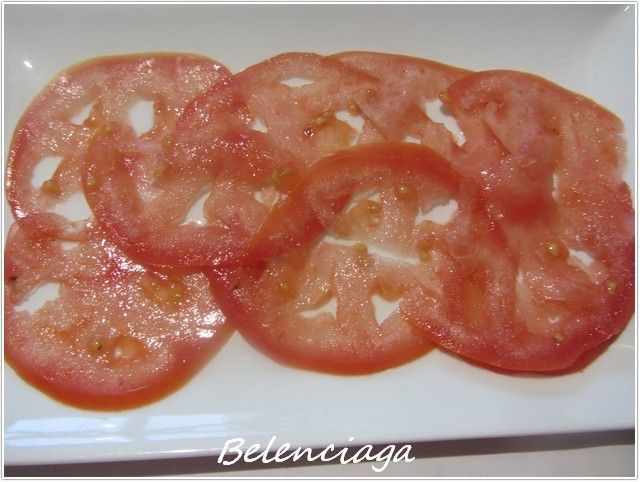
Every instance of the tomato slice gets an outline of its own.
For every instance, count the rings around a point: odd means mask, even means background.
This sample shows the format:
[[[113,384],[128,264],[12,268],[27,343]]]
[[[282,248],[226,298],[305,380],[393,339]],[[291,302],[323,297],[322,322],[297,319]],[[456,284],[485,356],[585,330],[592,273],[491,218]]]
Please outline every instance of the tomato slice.
[[[470,75],[452,85],[443,95],[446,104],[456,117],[468,140],[455,160],[457,166],[473,177],[495,200],[491,202],[496,211],[508,216],[512,210],[514,220],[526,215],[523,211],[530,210],[543,216],[557,205],[561,212],[569,208],[571,191],[583,197],[583,210],[582,217],[594,209],[607,210],[611,204],[598,208],[597,203],[612,195],[617,199],[614,210],[630,202],[622,178],[622,170],[625,164],[623,126],[617,117],[592,101],[536,76],[512,71],[489,71]],[[631,227],[627,224],[615,226],[626,235]],[[539,205],[541,197],[544,205],[542,210]],[[514,200],[520,204],[512,209]]]
[[[431,346],[416,331],[404,313],[411,310],[411,300],[429,297],[437,305],[460,285],[469,269],[482,261],[476,254],[482,251],[493,267],[496,256],[501,257],[500,241],[483,215],[473,188],[455,173],[445,160],[426,147],[404,143],[383,143],[358,146],[324,158],[313,167],[309,174],[269,216],[249,255],[257,263],[247,270],[218,268],[208,271],[212,289],[230,319],[250,342],[284,363],[331,373],[366,373],[393,367],[424,354]],[[496,311],[508,308],[513,285],[501,284],[502,278],[500,272],[484,282],[496,304],[485,306],[486,316],[506,316]],[[447,223],[439,224],[429,219],[416,221],[416,214],[429,214],[434,207],[451,199],[458,203],[457,213]],[[376,320],[372,296],[398,304],[392,314],[379,324]],[[450,272],[459,278],[452,287],[439,280]],[[328,301],[336,304],[335,314],[327,313],[323,307]],[[321,238],[328,230],[331,238]]]
[[[89,204],[96,217],[122,249],[136,259],[150,264],[192,267],[233,263],[242,258],[251,238],[258,230],[274,203],[291,189],[301,171],[299,160],[274,144],[264,133],[250,129],[251,117],[245,106],[237,81],[230,79],[215,85],[187,107],[179,120],[170,144],[154,143],[154,150],[137,142],[126,127],[113,128],[110,132],[96,135],[88,147],[83,175],[85,193]],[[203,196],[202,219],[195,221],[186,219],[190,209]],[[138,164],[155,162],[160,166],[152,175],[142,176],[137,172]]]
[[[6,360],[24,379],[54,398],[78,407],[103,410],[122,409],[154,401],[183,385],[217,350],[231,333],[224,316],[212,299],[205,275],[195,272],[151,269],[133,262],[104,237],[104,233],[92,227],[86,239],[70,249],[65,249],[61,241],[50,238],[30,238],[17,222],[11,228],[5,251],[4,347]],[[31,313],[22,306],[31,293],[49,283],[59,284],[58,296]]]
[[[341,111],[354,115],[359,115],[358,100],[371,94],[378,84],[377,80],[368,74],[355,70],[335,59],[316,54],[291,52],[279,55],[252,66],[236,75],[242,83],[246,102],[251,114],[265,126],[266,132],[275,143],[295,155],[303,165],[309,166],[323,156],[349,146],[356,141],[357,131],[338,115]]]
[[[402,141],[408,136],[428,146],[448,159],[457,148],[456,140],[443,124],[432,120],[426,113],[426,102],[437,101],[440,93],[455,81],[467,75],[470,71],[424,59],[400,55],[361,51],[336,53],[333,57],[347,65],[379,79],[379,86],[367,96],[360,96],[357,104],[368,122],[384,136],[384,140]],[[362,141],[366,141],[367,136],[362,136]]]
[[[207,58],[188,54],[141,54],[96,58],[70,67],[50,82],[31,104],[19,122],[12,141],[8,162],[7,181],[7,195],[15,217],[33,235],[39,234],[73,240],[82,239],[86,232],[86,220],[74,220],[55,211],[74,195],[82,192],[80,172],[87,143],[97,127],[107,125],[111,122],[129,124],[129,112],[139,100],[153,102],[154,118],[152,128],[138,137],[138,144],[143,145],[171,134],[176,118],[188,101],[205,91],[214,82],[230,75],[225,67]],[[62,158],[52,177],[40,185],[32,185],[33,172],[42,160]],[[86,107],[91,109],[85,120],[75,119]],[[139,170],[153,169],[153,166],[139,166]]]
[[[443,346],[475,360],[502,368],[533,371],[552,371],[567,369],[585,352],[610,340],[620,333],[633,313],[634,257],[633,209],[628,188],[621,179],[622,153],[622,125],[617,118],[595,103],[535,76],[514,72],[497,71],[472,74],[451,85],[442,96],[465,133],[466,143],[453,158],[456,166],[479,184],[489,211],[505,234],[510,251],[515,255],[517,268],[515,325],[511,328],[500,326],[449,325],[446,317],[419,321],[419,325]]]
[[[507,265],[497,253],[485,252],[486,264],[480,269],[470,269],[464,277],[444,272],[442,283],[449,287],[443,299],[415,298],[405,314],[427,336],[441,347],[480,363],[507,370],[537,372],[554,372],[571,368],[583,354],[612,340],[626,325],[632,312],[628,297],[632,279],[619,272],[615,284],[610,285],[606,274],[603,280],[595,268],[588,270],[570,261],[569,251],[552,230],[545,226],[525,229],[517,240],[511,231],[502,249],[514,252],[515,261]],[[482,317],[484,305],[477,299],[489,295],[484,289],[474,296],[476,280],[483,285],[489,269],[499,270],[502,277],[501,284],[507,289],[514,287],[513,305],[504,305],[508,317]],[[489,299],[488,304],[492,306],[496,302]]]
[[[623,125],[617,117],[592,101],[562,88],[537,76],[507,71],[494,71],[471,75],[452,85],[445,95],[448,103],[464,129],[471,133],[465,155],[458,162],[480,182],[505,230],[516,233],[530,225],[535,229],[543,217],[568,249],[585,251],[591,258],[589,265],[581,267],[597,282],[613,282],[630,296],[623,311],[630,315],[633,283],[634,251],[634,213],[629,189],[621,177],[625,163]],[[524,195],[519,195],[513,187],[504,195],[502,187],[519,182],[524,186]],[[491,171],[483,174],[483,168],[490,163],[495,164]],[[486,148],[491,143],[501,145],[500,151]],[[526,172],[528,183],[524,183],[522,171]]]

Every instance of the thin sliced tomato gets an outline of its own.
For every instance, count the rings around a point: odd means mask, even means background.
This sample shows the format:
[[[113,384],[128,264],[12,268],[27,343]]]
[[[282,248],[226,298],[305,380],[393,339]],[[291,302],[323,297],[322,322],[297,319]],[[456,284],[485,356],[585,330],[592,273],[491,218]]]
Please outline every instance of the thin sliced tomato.
[[[447,158],[457,149],[456,140],[443,124],[432,120],[427,114],[426,107],[428,102],[437,101],[440,93],[455,81],[467,75],[469,71],[432,61],[408,56],[370,52],[344,52],[331,56],[347,65],[380,79],[378,86],[366,96],[359,96],[357,104],[367,121],[384,136],[384,140],[400,141],[408,137],[420,142]],[[363,135],[358,143],[367,142],[367,136]]]
[[[282,54],[250,67],[236,76],[242,83],[246,103],[252,115],[264,125],[268,136],[278,145],[295,155],[303,165],[309,166],[323,156],[348,147],[356,141],[357,131],[339,116],[341,112],[353,115],[358,115],[358,100],[371,94],[378,84],[377,80],[371,76],[350,67],[333,58],[310,53],[292,53]]]
[[[520,234],[531,226],[531,233],[543,224],[556,234],[560,242],[573,251],[582,251],[590,256],[589,266],[582,265],[583,270],[598,283],[612,282],[629,295],[623,311],[630,316],[633,282],[634,213],[629,189],[621,176],[626,161],[622,123],[616,116],[592,101],[536,76],[511,71],[494,71],[471,75],[452,85],[445,94],[445,99],[470,138],[465,148],[466,154],[456,162],[479,181],[505,231],[514,233],[514,244],[527,236]],[[487,148],[491,144],[500,144],[500,150]],[[482,169],[491,162],[493,166],[488,173]]]
[[[95,136],[87,149],[83,178],[87,200],[99,223],[105,227],[118,245],[137,260],[157,265],[188,266],[192,267],[234,263],[242,258],[253,235],[257,232],[274,203],[291,189],[301,171],[298,160],[277,146],[263,133],[250,128],[251,117],[246,108],[236,81],[228,80],[217,84],[188,106],[179,120],[171,145],[158,145],[158,162],[163,166],[152,176],[140,176],[137,170],[138,163],[152,162],[156,151],[150,151],[132,139],[131,131],[119,127]],[[202,198],[201,220],[188,219],[189,211]]]
[[[554,372],[571,368],[583,354],[608,342],[620,333],[629,320],[628,285],[615,286],[612,292],[608,282],[570,260],[569,251],[552,230],[544,225],[523,232],[514,250],[514,232],[510,232],[502,249],[514,254],[514,262],[506,264],[502,255],[496,252],[487,251],[484,265],[475,269],[471,267],[462,278],[455,272],[442,272],[442,283],[447,286],[446,295],[440,299],[426,297],[413,299],[404,315],[430,339],[441,347],[477,362],[506,370],[536,372]],[[483,288],[485,278],[495,276],[490,270],[497,270],[502,274],[500,283],[507,289],[513,289],[513,304],[504,306],[509,316],[501,318],[482,315],[485,305],[494,305],[496,299],[486,299],[492,295]]]
[[[231,333],[224,316],[211,297],[206,277],[202,273],[151,269],[133,262],[108,240],[100,230],[91,228],[86,240],[67,250],[60,241],[49,238],[34,239],[27,236],[17,223],[11,228],[5,252],[4,350],[7,362],[27,381],[54,398],[78,407],[105,410],[128,408],[157,400],[181,386],[210,359]],[[30,293],[49,283],[58,284],[58,296],[32,312],[28,312]]]
[[[625,164],[625,153],[622,123],[616,116],[592,101],[537,76],[511,71],[489,71],[470,75],[452,85],[442,96],[465,133],[467,141],[454,161],[458,167],[471,175],[494,200],[489,199],[497,213],[512,217],[514,221],[524,219],[529,213],[544,217],[549,209],[576,210],[581,202],[584,211],[571,217],[586,218],[588,214],[606,217],[609,210],[614,212],[622,209],[628,217],[630,204],[629,194],[622,179],[622,170]],[[613,229],[628,237],[631,226],[621,215]],[[586,235],[590,227],[586,226],[581,234]]]
[[[7,182],[8,199],[17,220],[33,235],[44,235],[68,239],[81,239],[85,234],[86,219],[75,221],[55,211],[74,195],[82,192],[80,174],[86,146],[95,129],[101,126],[109,126],[111,122],[129,124],[130,109],[139,101],[153,102],[153,126],[137,138],[137,144],[147,147],[162,140],[170,141],[175,121],[187,102],[203,92],[216,81],[229,76],[226,68],[210,59],[188,54],[142,54],[97,58],[73,66],[61,73],[45,87],[28,108],[17,126],[12,142],[8,161]],[[61,159],[52,177],[37,185],[33,185],[34,169],[46,158]],[[141,175],[147,175],[158,167],[152,164],[137,166]],[[90,109],[86,119],[75,119],[85,109]]]
[[[421,320],[419,325],[442,346],[475,360],[502,368],[533,371],[552,371],[567,369],[585,352],[611,340],[623,330],[633,312],[634,274],[634,253],[633,212],[629,191],[620,176],[623,160],[622,127],[620,121],[600,106],[538,77],[515,72],[497,71],[472,74],[451,85],[442,96],[465,133],[466,143],[454,157],[455,165],[478,183],[489,210],[505,234],[509,250],[516,259],[516,311],[513,326],[460,324],[451,326],[445,317]]]
[[[438,305],[463,284],[466,274],[482,262],[495,267],[502,258],[500,241],[484,217],[473,189],[451,169],[447,161],[425,147],[403,143],[387,143],[358,146],[321,159],[308,175],[271,214],[258,236],[250,256],[258,264],[248,269],[216,269],[208,272],[213,291],[230,319],[250,342],[284,363],[326,372],[341,373],[368,373],[399,365],[424,354],[431,346],[415,329],[404,313],[412,310],[412,299],[429,297]],[[487,275],[474,298],[483,308],[485,317],[506,317],[513,285],[502,284],[505,273],[495,268],[496,274]],[[415,219],[418,214],[428,215],[434,207],[453,199],[458,203],[457,213],[447,223],[439,224],[429,219]],[[397,306],[385,320],[377,319],[373,300],[377,296]],[[459,277],[452,287],[442,281],[451,272]],[[495,303],[487,303],[479,296],[482,289]],[[335,314],[327,310],[326,303],[335,303]]]

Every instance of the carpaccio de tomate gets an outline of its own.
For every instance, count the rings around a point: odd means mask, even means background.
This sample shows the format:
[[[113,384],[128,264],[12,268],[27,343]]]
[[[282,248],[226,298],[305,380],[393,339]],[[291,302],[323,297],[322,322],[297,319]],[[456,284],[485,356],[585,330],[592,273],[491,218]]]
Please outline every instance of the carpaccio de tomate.
[[[16,127],[8,159],[6,192],[16,220],[5,243],[5,360],[27,381],[60,401],[88,409],[119,409],[152,402],[181,386],[215,355],[234,330],[282,364],[335,374],[366,374],[397,366],[440,348],[492,369],[553,374],[581,367],[590,354],[602,351],[626,326],[634,310],[634,215],[629,188],[622,179],[625,151],[621,120],[596,103],[532,74],[504,70],[473,72],[423,59],[371,52],[346,52],[330,56],[287,52],[234,74],[217,61],[193,54],[152,53],[91,59],[62,71],[33,101]],[[140,134],[130,122],[130,110],[140,101],[153,102],[153,124]],[[26,309],[30,294],[45,283],[59,284],[59,296],[32,312]],[[92,216],[80,221],[66,218],[59,208],[78,194],[85,197]],[[50,179],[34,184],[34,169],[51,156],[62,159]],[[378,296],[397,307],[381,321],[372,300]],[[439,104],[459,128],[456,132],[428,112]],[[201,221],[188,220],[189,210],[204,198]]]

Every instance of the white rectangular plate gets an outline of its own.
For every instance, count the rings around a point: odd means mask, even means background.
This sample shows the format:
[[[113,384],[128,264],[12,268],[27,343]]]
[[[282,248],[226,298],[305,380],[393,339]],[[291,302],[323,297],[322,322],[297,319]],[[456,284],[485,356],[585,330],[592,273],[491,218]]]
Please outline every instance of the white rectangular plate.
[[[317,447],[343,443],[404,442],[626,428],[634,427],[635,361],[634,319],[621,337],[585,371],[560,377],[507,376],[479,368],[442,353],[434,353],[408,365],[371,376],[355,377],[330,376],[282,367],[247,346],[237,335],[191,383],[170,397],[144,408],[112,413],[83,411],[56,403],[21,381],[8,366],[4,366],[4,455],[6,464],[23,464],[134,459],[213,454],[230,438],[239,437],[264,446],[274,434],[279,443]],[[597,100],[622,118],[626,126],[629,159],[634,160],[634,5],[581,6],[521,5],[297,5],[110,5],[4,5],[4,156],[18,118],[42,86],[64,67],[91,57],[140,51],[188,51],[213,57],[235,72],[284,51],[309,51],[328,54],[346,50],[374,50],[418,56],[472,69],[508,68],[533,72]],[[634,188],[634,162],[630,162],[626,177]]]

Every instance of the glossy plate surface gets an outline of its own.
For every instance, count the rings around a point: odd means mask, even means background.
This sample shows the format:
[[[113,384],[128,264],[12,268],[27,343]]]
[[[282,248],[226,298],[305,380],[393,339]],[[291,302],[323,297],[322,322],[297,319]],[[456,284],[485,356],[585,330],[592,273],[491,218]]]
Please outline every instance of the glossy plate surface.
[[[355,444],[420,441],[629,428],[634,426],[635,388],[635,318],[622,335],[598,360],[580,373],[555,378],[511,376],[494,373],[437,352],[406,366],[368,377],[329,376],[281,367],[246,345],[237,335],[189,385],[158,403],[138,409],[115,413],[83,411],[59,404],[22,382],[9,367],[4,366],[4,456],[6,464],[24,464],[135,459],[214,454],[235,436],[265,446],[272,436],[296,446],[313,446]],[[280,52],[309,51],[328,54],[346,50],[374,50],[418,56],[472,69],[508,68],[533,72],[595,99],[624,119],[629,147],[627,179],[635,192],[634,59],[634,5],[583,6],[431,5],[305,5],[299,6],[231,5],[4,5],[4,158],[17,120],[42,85],[67,66],[94,56],[147,51],[184,51],[204,54],[221,62],[235,72]],[[12,220],[5,203],[5,235]]]

